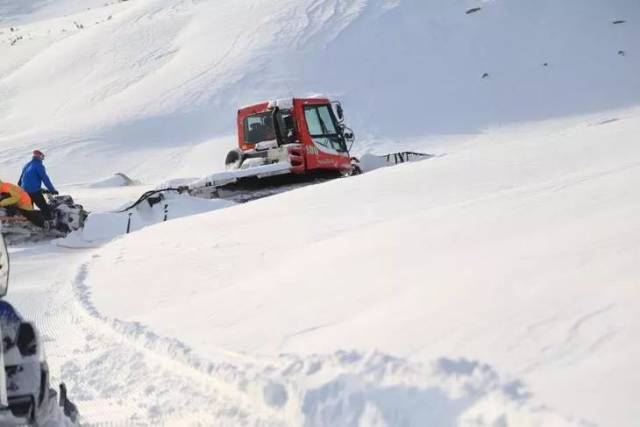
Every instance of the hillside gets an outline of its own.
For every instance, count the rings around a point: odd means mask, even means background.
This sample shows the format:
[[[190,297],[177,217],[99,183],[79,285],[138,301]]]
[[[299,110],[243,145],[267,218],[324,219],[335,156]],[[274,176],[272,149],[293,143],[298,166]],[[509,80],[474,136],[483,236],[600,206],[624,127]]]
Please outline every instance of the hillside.
[[[13,180],[35,146],[47,153],[46,167],[56,183],[93,211],[86,230],[57,243],[12,247],[12,283],[8,298],[43,331],[53,378],[66,381],[86,423],[157,425],[390,426],[632,426],[640,415],[634,396],[640,377],[635,371],[640,324],[636,318],[640,225],[634,185],[640,177],[640,55],[634,50],[640,37],[640,4],[633,0],[602,1],[286,0],[275,2],[242,0],[0,1],[0,179]],[[193,178],[221,169],[226,151],[235,145],[236,108],[263,99],[319,93],[339,98],[358,137],[355,154],[413,149],[438,155],[431,159],[314,185],[244,204],[183,198],[170,199],[171,221],[142,228],[163,217],[137,211],[131,233],[125,235],[127,216],[113,213],[147,190],[174,178]],[[133,186],[118,186],[117,171],[134,178]]]
[[[16,171],[25,150],[35,145],[46,149],[61,178],[69,182],[87,179],[86,172],[66,166],[80,162],[104,177],[120,171],[151,181],[173,176],[199,175],[221,167],[222,156],[233,143],[235,111],[240,105],[291,94],[326,93],[344,100],[350,122],[361,137],[356,150],[375,149],[381,142],[416,145],[415,140],[439,140],[451,135],[470,134],[517,123],[573,116],[633,106],[640,95],[639,56],[633,53],[634,41],[640,38],[640,8],[634,0],[600,1],[537,1],[452,2],[407,0],[334,0],[262,2],[234,1],[165,1],[90,2],[85,10],[74,0],[60,2],[30,1],[19,9],[10,1],[0,8],[8,17],[0,30],[0,55],[6,59],[0,67],[0,138],[3,169]],[[29,4],[36,9],[31,19],[10,14],[30,10]],[[475,7],[482,7],[477,13],[464,13]],[[206,162],[201,159],[203,153],[211,153]]]

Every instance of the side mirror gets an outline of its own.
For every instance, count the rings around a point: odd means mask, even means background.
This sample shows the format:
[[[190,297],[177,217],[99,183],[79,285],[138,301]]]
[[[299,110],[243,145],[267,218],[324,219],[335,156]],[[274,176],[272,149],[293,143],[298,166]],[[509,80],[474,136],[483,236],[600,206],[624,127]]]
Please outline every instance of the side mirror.
[[[0,299],[6,295],[8,289],[9,275],[9,256],[4,236],[0,234]]]
[[[335,111],[338,119],[341,123],[344,119],[344,111],[342,106],[340,102],[335,101],[331,103],[335,106]]]
[[[286,117],[285,115],[283,120],[286,128],[289,129],[293,129],[294,127],[293,117],[291,115],[287,115]]]
[[[31,323],[27,322],[22,322],[19,327],[17,335],[16,344],[20,352],[23,357],[36,355],[37,350],[37,342],[36,335],[34,327]]]

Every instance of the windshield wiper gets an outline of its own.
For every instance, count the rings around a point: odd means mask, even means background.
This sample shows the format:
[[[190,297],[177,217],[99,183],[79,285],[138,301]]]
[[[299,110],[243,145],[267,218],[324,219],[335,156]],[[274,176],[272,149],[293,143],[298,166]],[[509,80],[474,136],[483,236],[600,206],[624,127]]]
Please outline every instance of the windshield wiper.
[[[330,135],[327,128],[325,123],[322,118],[318,110],[319,109],[316,109],[316,113],[318,117],[323,133],[323,135]]]

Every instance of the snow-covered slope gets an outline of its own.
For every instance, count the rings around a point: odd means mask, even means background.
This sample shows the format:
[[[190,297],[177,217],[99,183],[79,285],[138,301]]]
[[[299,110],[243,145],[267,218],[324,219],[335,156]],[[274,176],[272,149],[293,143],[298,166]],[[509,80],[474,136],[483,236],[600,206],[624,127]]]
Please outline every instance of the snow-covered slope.
[[[234,144],[235,109],[240,105],[274,97],[324,92],[342,99],[359,139],[357,151],[414,148],[440,154],[433,159],[305,188],[247,204],[171,201],[180,215],[217,210],[142,229],[96,249],[70,250],[51,245],[13,249],[11,301],[43,330],[53,378],[66,380],[86,422],[155,425],[406,425],[543,426],[574,425],[633,426],[640,416],[633,392],[640,384],[636,366],[640,325],[636,318],[640,225],[634,184],[639,181],[640,57],[635,51],[640,35],[640,4],[634,0],[490,0],[263,0],[0,1],[0,179],[13,180],[33,147],[44,149],[51,178],[95,213],[86,231],[97,241],[126,229],[126,218],[103,214],[120,208],[144,191],[170,178],[192,178],[220,168],[225,151]],[[120,186],[115,172],[127,173],[136,185]],[[101,218],[114,218],[113,231]]]
[[[633,318],[639,297],[634,286],[638,276],[640,226],[634,216],[639,207],[633,196],[640,174],[636,136],[640,128],[640,115],[636,109],[627,120],[600,125],[587,123],[559,134],[535,138],[502,134],[476,139],[440,158],[311,187],[210,214],[179,220],[146,230],[113,243],[84,268],[88,272],[79,285],[101,316],[139,323],[161,335],[175,337],[199,354],[215,358],[219,349],[274,357],[282,353],[310,354],[349,349],[379,350],[425,363],[439,356],[478,359],[525,379],[535,395],[562,412],[605,425],[626,425],[640,415],[629,387],[640,380],[633,372],[640,350],[634,342],[640,326]]]
[[[126,173],[146,179],[161,179],[171,169],[187,165],[201,174],[222,165],[221,154],[234,143],[232,137],[211,141],[234,132],[234,114],[239,105],[289,94],[328,93],[344,99],[352,125],[363,138],[359,150],[381,139],[399,142],[408,138],[478,132],[489,127],[625,107],[634,104],[640,94],[639,60],[632,48],[640,37],[640,7],[635,0],[502,1],[342,0],[290,0],[271,2],[226,0],[195,2],[190,1],[148,0],[87,4],[88,10],[77,8],[80,2],[68,0],[55,7],[55,2],[27,2],[48,18],[2,23],[0,44],[0,141],[4,150],[2,168],[15,171],[26,149],[37,145],[47,150],[60,178],[72,181],[86,179],[87,169],[108,176],[117,171],[101,160],[108,157]],[[84,170],[65,166],[79,162],[91,167]],[[14,9],[15,2],[8,2],[0,11]],[[477,13],[465,14],[472,7],[482,7]],[[193,162],[207,152],[207,161]],[[69,12],[51,16],[56,9]]]

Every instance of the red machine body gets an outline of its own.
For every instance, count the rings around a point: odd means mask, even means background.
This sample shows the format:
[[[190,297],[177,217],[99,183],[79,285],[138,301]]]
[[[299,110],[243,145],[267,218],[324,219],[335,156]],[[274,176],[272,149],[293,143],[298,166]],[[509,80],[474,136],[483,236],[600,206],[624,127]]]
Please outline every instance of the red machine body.
[[[257,158],[267,159],[266,164],[286,161],[290,162],[290,172],[299,175],[306,174],[316,171],[335,172],[347,174],[353,170],[347,143],[353,139],[353,134],[343,125],[343,112],[341,104],[325,98],[294,98],[256,104],[239,109],[237,116],[238,147],[241,152],[240,157],[244,159]]]

